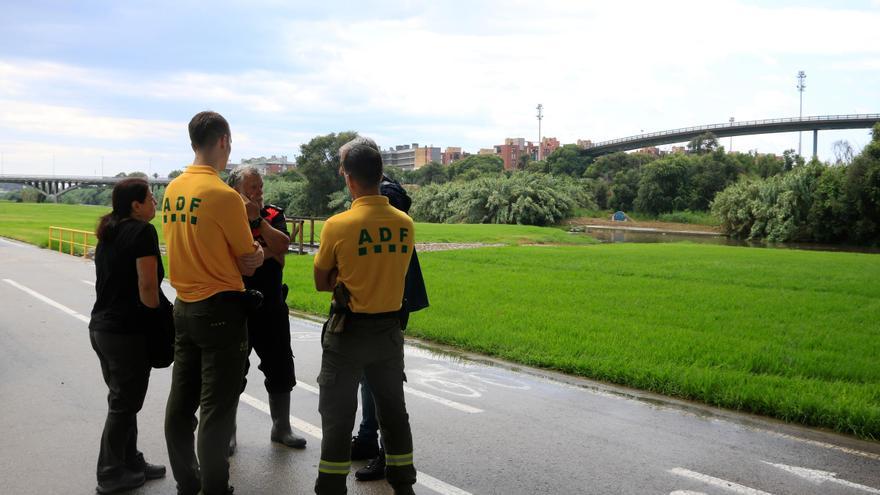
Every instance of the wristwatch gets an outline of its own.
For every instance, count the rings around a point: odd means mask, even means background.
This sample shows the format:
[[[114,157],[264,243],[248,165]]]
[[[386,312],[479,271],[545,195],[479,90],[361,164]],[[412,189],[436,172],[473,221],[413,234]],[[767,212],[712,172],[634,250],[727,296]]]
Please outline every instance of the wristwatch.
[[[260,227],[263,220],[263,218],[262,217],[258,217],[258,218],[249,222],[249,225],[251,229],[256,229]]]

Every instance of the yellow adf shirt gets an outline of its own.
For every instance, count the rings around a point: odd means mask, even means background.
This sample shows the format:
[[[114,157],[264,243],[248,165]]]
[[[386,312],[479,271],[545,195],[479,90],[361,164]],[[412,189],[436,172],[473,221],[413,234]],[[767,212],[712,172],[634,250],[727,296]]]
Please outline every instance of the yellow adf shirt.
[[[253,241],[244,204],[239,194],[222,181],[213,166],[191,165],[168,185],[164,194],[162,209],[162,222],[168,257],[170,283],[175,288],[180,299],[187,302],[200,301],[224,291],[244,291],[244,285],[236,261],[237,257],[254,251]]]
[[[405,278],[414,245],[414,230],[412,218],[390,205],[388,198],[381,196],[365,196],[354,201],[348,211],[335,215],[326,221],[322,229],[319,249],[314,262],[316,267],[322,270],[338,269],[337,281],[344,283],[351,294],[350,309],[358,313],[381,313],[399,310],[402,302]]]

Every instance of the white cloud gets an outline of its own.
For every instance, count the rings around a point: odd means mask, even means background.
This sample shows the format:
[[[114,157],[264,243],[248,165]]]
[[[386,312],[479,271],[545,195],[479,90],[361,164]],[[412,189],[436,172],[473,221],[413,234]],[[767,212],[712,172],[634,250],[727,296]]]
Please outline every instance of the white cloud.
[[[181,127],[179,123],[131,118],[122,118],[97,115],[80,108],[10,100],[0,100],[0,127],[20,132],[62,137],[75,137],[94,140],[130,140],[155,138],[166,139],[177,136],[181,133]]]
[[[148,173],[158,173],[162,177],[172,170],[182,168],[191,157],[191,154],[165,152],[151,148],[86,146],[46,142],[18,141],[0,142],[0,152],[3,158],[3,174],[63,175],[100,175],[102,171],[106,175],[114,175],[120,172],[142,171]]]
[[[314,134],[354,128],[377,137],[383,146],[413,142],[475,149],[500,143],[506,136],[536,138],[535,104],[545,104],[544,134],[570,143],[581,137],[602,140],[648,131],[726,121],[730,115],[746,120],[794,115],[798,109],[793,74],[802,67],[810,74],[808,94],[811,112],[849,113],[864,107],[877,112],[880,102],[875,91],[854,101],[855,83],[843,73],[855,72],[880,85],[880,12],[808,7],[763,7],[727,0],[707,4],[693,0],[666,2],[589,2],[561,0],[540,3],[517,1],[425,5],[420,12],[407,3],[407,18],[374,20],[277,20],[276,27],[283,34],[280,45],[265,47],[279,60],[276,67],[245,71],[129,73],[121,70],[88,68],[55,62],[0,59],[0,129],[51,142],[57,138],[115,141],[121,146],[140,150],[145,137],[164,150],[187,149],[180,109],[214,108],[230,117],[235,137],[235,155],[289,153]],[[752,142],[787,148],[792,136],[783,135]],[[131,107],[149,106],[156,119],[143,119],[123,103],[106,102],[130,101]],[[808,67],[790,65],[808,60]]]

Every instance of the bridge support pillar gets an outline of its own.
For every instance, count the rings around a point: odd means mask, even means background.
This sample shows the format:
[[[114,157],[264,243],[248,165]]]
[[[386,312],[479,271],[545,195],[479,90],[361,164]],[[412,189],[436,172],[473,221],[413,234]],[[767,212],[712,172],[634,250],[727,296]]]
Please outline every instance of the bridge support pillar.
[[[813,132],[813,159],[816,160],[817,158],[818,132],[818,129],[814,129]]]

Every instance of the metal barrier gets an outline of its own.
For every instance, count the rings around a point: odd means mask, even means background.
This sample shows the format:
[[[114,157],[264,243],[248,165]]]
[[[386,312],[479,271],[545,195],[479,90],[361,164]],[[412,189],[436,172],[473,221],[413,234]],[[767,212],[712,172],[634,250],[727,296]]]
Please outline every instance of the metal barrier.
[[[97,243],[93,245],[89,243],[90,239],[96,239],[94,232],[53,226],[49,226],[49,241],[48,248],[53,249],[53,241],[58,243],[58,252],[65,252],[63,247],[66,242],[69,246],[69,255],[78,255],[76,248],[81,248],[81,255],[88,258],[92,253],[88,252],[90,247],[95,247]],[[77,236],[81,236],[82,241],[78,243]],[[68,239],[65,239],[65,234],[69,234]]]
[[[298,237],[298,254],[306,254],[305,246],[312,250],[316,249],[317,245],[315,241],[315,222],[327,220],[325,218],[317,217],[286,217],[285,220],[291,227],[289,228],[291,245],[297,244],[294,239]],[[310,228],[309,237],[309,244],[304,244],[304,227],[307,220]]]

